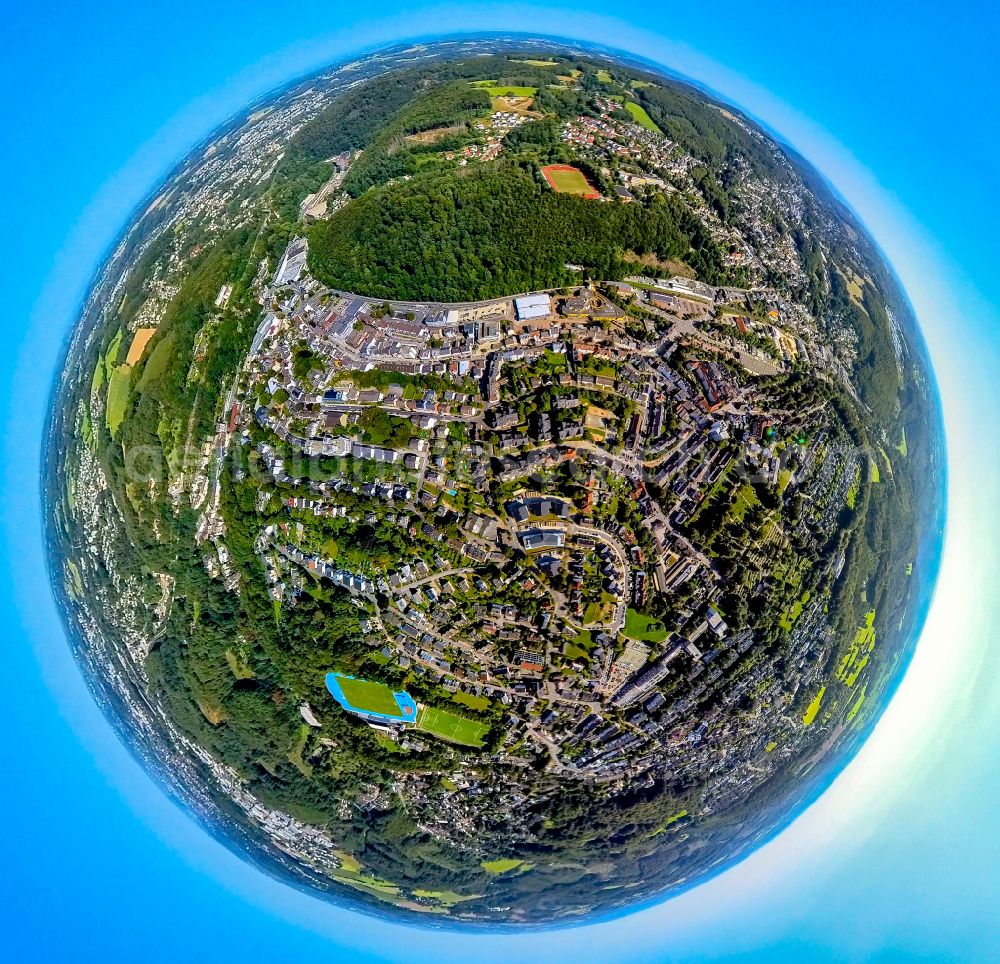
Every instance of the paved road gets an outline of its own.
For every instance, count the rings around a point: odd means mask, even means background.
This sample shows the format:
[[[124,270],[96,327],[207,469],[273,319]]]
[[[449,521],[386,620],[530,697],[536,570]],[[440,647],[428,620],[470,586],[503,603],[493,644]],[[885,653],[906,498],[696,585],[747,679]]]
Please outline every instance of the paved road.
[[[429,575],[410,582],[400,584],[397,590],[389,590],[393,592],[400,590],[416,588],[438,579],[445,579],[453,575],[457,575],[463,573],[476,572],[475,567],[470,566],[466,567],[459,567],[432,573]]]

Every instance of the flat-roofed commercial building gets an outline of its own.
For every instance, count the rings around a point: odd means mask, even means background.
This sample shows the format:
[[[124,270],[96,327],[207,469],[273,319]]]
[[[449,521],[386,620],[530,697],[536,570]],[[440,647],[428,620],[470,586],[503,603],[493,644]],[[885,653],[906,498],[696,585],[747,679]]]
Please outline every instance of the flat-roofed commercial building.
[[[520,296],[514,300],[518,319],[525,320],[546,317],[551,314],[551,300],[549,295],[544,294]]]

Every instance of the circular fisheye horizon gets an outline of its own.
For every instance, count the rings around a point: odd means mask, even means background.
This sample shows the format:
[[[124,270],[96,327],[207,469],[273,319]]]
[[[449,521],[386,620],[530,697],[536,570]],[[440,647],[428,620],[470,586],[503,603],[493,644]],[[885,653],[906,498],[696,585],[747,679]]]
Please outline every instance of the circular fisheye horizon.
[[[818,173],[732,105],[628,55],[570,41],[491,36],[387,48],[326,68],[254,104],[185,158],[123,232],[82,306],[53,395],[44,479],[51,577],[75,655],[98,702],[135,757],[216,837],[265,873],[342,905],[429,926],[550,926],[586,922],[677,895],[746,856],[788,824],[854,755],[896,689],[915,646],[937,570],[943,509],[943,434],[933,376],[912,310],[878,247]]]

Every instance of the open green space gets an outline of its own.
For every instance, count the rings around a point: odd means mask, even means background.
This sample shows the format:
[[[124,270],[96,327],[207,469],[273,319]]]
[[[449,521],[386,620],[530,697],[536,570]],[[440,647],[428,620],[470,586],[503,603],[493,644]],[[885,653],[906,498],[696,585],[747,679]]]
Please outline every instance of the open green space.
[[[112,434],[116,432],[124,419],[131,393],[131,367],[127,365],[121,365],[113,370],[109,382],[106,409],[106,426]]]
[[[857,497],[860,491],[861,477],[860,469],[858,469],[852,482],[845,495],[845,501],[848,508],[854,510],[856,506]]]
[[[74,561],[66,559],[66,582],[67,590],[74,599],[82,599],[84,595],[84,588],[80,570]]]
[[[658,134],[662,132],[642,106],[632,101],[626,101],[624,107],[638,124],[645,129]]]
[[[850,646],[841,660],[836,673],[836,678],[849,687],[853,687],[868,663],[876,642],[876,632],[874,628],[875,610],[873,609],[866,614],[863,622],[856,631]]]
[[[531,865],[525,863],[523,859],[509,858],[499,858],[493,860],[481,862],[480,866],[489,873],[496,874],[503,874],[508,873],[518,868],[529,869]]]
[[[358,873],[341,870],[333,871],[334,878],[348,886],[371,894],[381,899],[393,902],[400,894],[400,888],[391,882],[383,879],[371,876],[365,876]]]
[[[487,710],[491,706],[491,701],[485,697],[459,691],[452,695],[452,700],[458,703],[480,712]]]
[[[92,394],[96,394],[100,391],[104,384],[106,379],[106,369],[105,362],[103,357],[98,357],[94,370],[92,378],[91,389]]]
[[[663,624],[658,618],[648,616],[630,607],[626,610],[626,619],[623,632],[625,636],[639,641],[660,642],[666,638],[667,632]]]
[[[124,332],[120,327],[109,345],[104,357],[105,367],[108,378],[110,378],[111,374],[116,366],[120,349],[124,336]]]
[[[433,900],[445,906],[449,906],[466,901],[476,899],[483,895],[463,895],[451,890],[434,891],[419,889],[414,889],[412,893],[416,898]]]
[[[544,375],[545,374],[552,375],[562,373],[568,370],[569,363],[565,353],[559,353],[546,349],[538,360],[533,364],[533,369]]]
[[[253,679],[255,675],[251,667],[235,653],[231,650],[226,650],[224,655],[227,663],[234,677],[238,680],[244,680]]]
[[[780,627],[787,632],[790,632],[801,613],[803,608],[808,602],[811,595],[809,592],[805,592],[790,608],[783,613],[779,621]]]
[[[313,767],[303,759],[303,752],[308,741],[311,729],[308,724],[303,723],[300,727],[287,755],[288,760],[307,778],[311,777],[313,773]]]
[[[374,734],[375,740],[379,747],[388,753],[398,755],[408,755],[408,751],[399,745],[395,740],[388,736],[376,731]]]
[[[537,94],[537,87],[529,86],[498,85],[492,80],[472,82],[474,86],[486,92],[492,97],[531,97]]]
[[[581,629],[571,639],[566,642],[564,651],[567,658],[571,660],[590,658],[590,652],[595,645],[591,631],[586,629]]]
[[[90,414],[89,406],[85,402],[81,407],[81,429],[84,441],[88,448],[93,449],[94,447],[95,438],[93,430],[93,426]]]
[[[175,333],[171,332],[160,340],[154,347],[147,357],[140,376],[137,387],[140,392],[145,390],[148,385],[165,374],[169,369],[173,354],[176,337]]]
[[[612,611],[615,603],[615,597],[610,594],[606,590],[602,590],[599,599],[590,601],[585,608],[582,620],[584,625],[588,625],[601,622],[605,619],[610,617]]]
[[[878,445],[878,450],[882,456],[885,466],[887,474],[892,478],[893,472],[891,459],[882,447]]]
[[[856,718],[864,702],[866,694],[867,686],[863,685],[855,701],[851,707],[846,717],[845,722],[850,723]]]
[[[743,483],[736,491],[730,510],[732,517],[742,522],[747,510],[752,507],[761,505],[752,484],[747,483]]]
[[[437,707],[422,706],[418,713],[416,724],[417,728],[436,736],[457,744],[476,747],[481,746],[485,735],[489,728],[487,724],[471,720]]]
[[[811,725],[815,720],[819,712],[826,689],[825,685],[819,691],[807,708],[803,716],[803,724],[807,726]]]
[[[656,837],[668,830],[673,825],[690,815],[686,809],[682,809],[668,817],[665,822],[649,835],[651,837]]]
[[[340,870],[346,873],[357,873],[362,869],[362,865],[354,856],[343,851],[335,851],[335,855],[340,862]]]

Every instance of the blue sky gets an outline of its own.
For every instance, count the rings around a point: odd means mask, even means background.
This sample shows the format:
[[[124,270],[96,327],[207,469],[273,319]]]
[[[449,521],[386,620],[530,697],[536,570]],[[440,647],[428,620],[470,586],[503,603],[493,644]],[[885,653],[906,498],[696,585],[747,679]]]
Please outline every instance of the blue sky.
[[[222,2],[58,4],[7,11],[0,84],[3,98],[5,349],[0,355],[0,396],[9,400],[0,443],[0,620],[6,675],[0,818],[0,957],[12,960],[199,960],[238,955],[331,960],[467,960],[802,961],[985,961],[1000,959],[1000,836],[994,811],[1000,788],[1000,669],[998,653],[1000,456],[996,376],[1000,350],[995,278],[999,132],[994,121],[1000,24],[981,4],[801,3],[678,5],[653,16],[649,4],[440,5]],[[41,554],[37,499],[38,442],[56,353],[96,262],[138,200],[189,146],[255,94],[359,47],[441,30],[528,29],[592,39],[641,53],[710,85],[771,125],[827,174],[867,222],[898,270],[916,306],[940,381],[949,443],[949,528],[938,594],[910,673],[868,744],[823,798],[773,843],[724,876],[670,903],[612,923],[554,934],[482,939],[381,925],[295,894],[255,873],[212,841],[161,795],[119,745],[80,682],[52,608]]]

